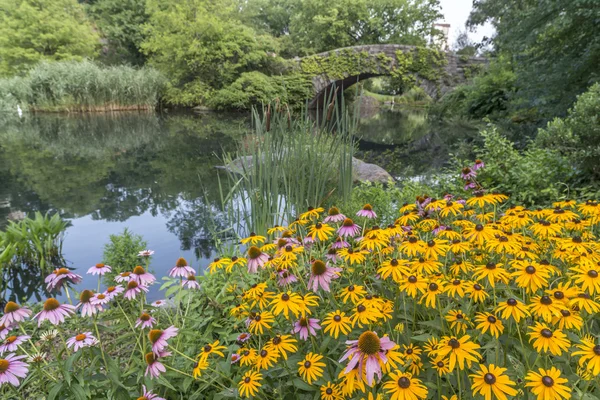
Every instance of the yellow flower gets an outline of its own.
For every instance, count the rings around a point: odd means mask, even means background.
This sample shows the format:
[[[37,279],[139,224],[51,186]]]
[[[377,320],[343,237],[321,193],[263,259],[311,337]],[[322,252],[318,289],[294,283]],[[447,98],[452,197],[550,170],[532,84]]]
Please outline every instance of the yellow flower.
[[[416,261],[410,262],[411,272],[417,274],[432,274],[440,272],[440,269],[443,264],[435,260],[438,258],[436,256],[435,259],[431,259],[421,257]],[[404,275],[409,275],[409,273],[405,273]]]
[[[250,243],[253,245],[260,244],[258,243],[262,243],[267,239],[263,236],[257,235],[256,233],[252,232],[251,232],[249,236],[240,240],[241,244],[246,244]]]
[[[441,357],[437,357],[432,360],[431,359],[432,366],[437,372],[440,377],[449,373],[450,371],[449,367],[448,360],[449,359]]]
[[[193,377],[196,379],[201,376],[203,371],[207,369],[209,365],[207,361],[205,360],[199,360],[196,364],[193,370]]]
[[[466,290],[469,295],[469,298],[473,299],[474,302],[478,303],[482,303],[489,295],[484,289],[482,286],[477,283],[471,283]]]
[[[323,400],[339,400],[343,399],[339,386],[331,383],[329,380],[326,385],[322,385],[320,388],[320,392],[321,394],[320,399]]]
[[[219,339],[214,342],[206,345],[202,348],[202,350],[198,356],[199,357],[201,361],[205,361],[211,354],[215,354],[224,357],[224,353],[221,351],[226,349],[226,347],[224,346],[219,345]]]
[[[419,276],[415,275],[412,275],[404,277],[403,281],[400,285],[400,290],[405,291],[409,296],[414,298],[419,294],[424,293],[427,288],[428,284],[426,280]]]
[[[457,216],[461,211],[464,207],[464,205],[460,203],[451,201],[445,201],[445,203],[444,203],[439,211],[440,216],[445,218],[446,217],[451,214],[453,215],[451,216]]]
[[[439,257],[444,257],[449,247],[444,241],[437,239],[432,239],[427,242],[425,246],[423,246],[422,253],[426,259],[433,259]]]
[[[339,383],[343,395],[347,396],[351,396],[357,389],[364,393],[366,389],[365,383],[366,381],[365,370],[364,366],[361,374],[358,368],[353,369],[347,373],[342,369],[337,377],[343,381]]]
[[[248,328],[251,333],[258,334],[263,334],[265,329],[271,329],[271,324],[275,321],[273,314],[267,311],[260,313],[254,313]]]
[[[507,396],[514,396],[519,392],[511,386],[515,386],[515,382],[511,381],[509,377],[505,373],[507,369],[505,368],[496,367],[494,364],[490,364],[489,368],[484,365],[480,365],[480,371],[475,374],[470,375],[473,381],[471,388],[474,396],[479,393],[483,396],[485,400],[490,400],[493,398],[500,400],[506,400]]]
[[[573,278],[575,284],[581,287],[581,289],[592,295],[596,293],[600,293],[600,266],[580,265],[570,269],[574,273]]]
[[[438,281],[436,282],[431,282],[427,285],[427,289],[420,299],[419,303],[425,302],[426,307],[432,308],[436,309],[437,300],[438,296],[444,293],[445,288],[442,281]]]
[[[423,241],[419,240],[417,236],[411,235],[407,239],[402,242],[399,247],[399,251],[405,254],[410,257],[416,256],[419,253],[423,252],[426,245]]]
[[[527,382],[525,386],[530,387],[533,394],[537,396],[537,400],[559,400],[571,398],[571,388],[565,385],[569,381],[561,376],[560,370],[555,367],[551,367],[550,369],[539,368],[538,372],[531,371],[526,375],[525,379]]]
[[[313,240],[317,239],[321,241],[325,241],[331,237],[335,231],[335,228],[332,227],[325,223],[316,223],[310,227],[309,231],[309,235]]]
[[[254,396],[258,393],[258,389],[261,385],[262,374],[252,371],[247,371],[243,376],[241,381],[239,382],[238,387],[239,392],[242,397],[250,397]]]
[[[277,348],[271,347],[267,345],[260,350],[257,354],[254,360],[254,365],[257,370],[266,369],[272,367],[279,357],[279,353]]]
[[[526,306],[521,302],[513,298],[510,298],[504,302],[500,302],[496,310],[496,313],[499,313],[504,320],[508,319],[512,317],[517,323],[522,319],[530,315],[529,311],[528,311]]]
[[[350,320],[353,327],[358,324],[358,328],[362,328],[363,324],[366,325],[370,324],[375,323],[378,319],[383,317],[382,315],[376,307],[372,305],[370,306],[360,303],[354,309],[354,314],[351,315]]]
[[[461,334],[461,332],[466,333],[466,329],[470,326],[469,317],[460,310],[450,310],[446,316],[444,317],[450,325],[450,329],[457,334]]]
[[[350,318],[343,312],[337,310],[328,314],[322,322],[322,326],[324,326],[324,332],[327,333],[337,339],[340,333],[346,335],[351,331]]]
[[[287,228],[277,225],[276,225],[271,228],[268,229],[267,232],[268,235],[272,235],[276,233],[284,232],[286,229]]]
[[[497,264],[489,261],[486,265],[481,265],[475,268],[473,277],[477,280],[487,279],[492,288],[494,288],[496,282],[502,282],[508,285],[509,279],[509,273],[503,268],[503,264]]]
[[[570,346],[570,342],[564,333],[559,329],[552,331],[549,326],[536,322],[535,326],[529,328],[530,332],[526,333],[530,336],[529,342],[533,341],[533,346],[537,352],[549,352],[553,355],[561,355],[563,351],[567,351]]]
[[[581,339],[581,343],[575,345],[579,350],[572,353],[572,356],[581,356],[579,362],[579,366],[586,369],[588,371],[594,376],[600,375],[600,344],[596,344],[592,337],[585,337]]]
[[[463,230],[463,235],[469,242],[474,243],[481,247],[489,240],[493,238],[495,234],[495,230],[489,225],[478,224],[473,228],[468,228]]]
[[[447,283],[449,283],[446,287],[446,294],[450,297],[455,297],[462,298],[465,296],[466,290],[466,282],[460,279],[456,278],[451,280]]]
[[[320,207],[316,208],[312,207],[308,207],[307,211],[301,214],[299,217],[300,220],[305,220],[313,218],[318,218],[320,214],[324,212],[324,208]]]
[[[547,268],[540,264],[532,261],[514,261],[512,264],[512,269],[516,271],[511,274],[511,276],[516,278],[515,281],[518,287],[526,289],[528,293],[535,293],[538,289],[547,287],[550,274]]]
[[[267,343],[265,347],[269,347],[269,350],[274,350],[286,360],[287,360],[287,352],[296,352],[297,348],[295,345],[298,341],[290,336],[292,335],[277,335]]]
[[[552,323],[558,326],[559,329],[571,329],[580,330],[582,327],[584,322],[578,312],[566,310],[561,310],[561,317],[555,317],[552,319]]]
[[[382,279],[386,279],[391,276],[394,281],[398,283],[401,282],[403,275],[408,275],[409,271],[408,266],[406,260],[399,260],[394,258],[394,259],[384,261],[381,265],[377,272],[377,273],[381,275]]]
[[[367,292],[365,291],[363,286],[357,285],[349,285],[341,290],[339,293],[339,296],[342,297],[342,301],[346,304],[349,298],[354,304],[358,303],[364,296]]]
[[[479,329],[482,333],[486,333],[489,329],[491,335],[497,338],[503,333],[504,327],[501,320],[494,315],[486,312],[487,313],[477,313],[475,320],[478,324],[475,328]]]
[[[369,252],[362,250],[356,250],[349,248],[343,248],[338,251],[338,255],[345,261],[350,263],[350,265],[355,264],[361,264],[365,262],[365,256]]]
[[[232,261],[228,258],[215,258],[208,266],[209,272],[212,273],[216,272],[217,269],[222,269],[228,265]]]
[[[390,396],[390,400],[408,400],[425,399],[427,396],[428,390],[419,379],[415,378],[409,373],[398,370],[389,374],[391,380],[384,383],[383,388]]]
[[[240,365],[243,366],[248,366],[253,365],[257,356],[257,352],[255,349],[251,348],[246,348],[242,347],[237,352],[240,356]]]
[[[292,312],[296,318],[297,318],[301,311],[302,300],[298,294],[288,291],[277,296],[270,304],[272,307],[272,313],[277,316],[283,313],[286,319],[289,319],[289,313]]]
[[[588,314],[592,314],[600,312],[600,304],[593,299],[589,294],[583,292],[578,294],[575,298],[571,299],[570,304],[572,307],[576,307],[580,310],[585,310]]]
[[[553,317],[560,317],[561,313],[560,314],[561,310],[566,309],[566,306],[561,302],[556,302],[552,300],[549,296],[545,295],[541,296],[537,296],[532,298],[529,307],[532,314],[536,316],[541,317],[544,321],[549,322],[551,321]]]
[[[323,359],[323,356],[315,353],[309,352],[302,361],[298,362],[298,371],[303,380],[305,380],[309,385],[318,379],[323,375],[323,369],[326,363],[319,361]]]
[[[452,372],[457,365],[461,371],[466,367],[470,367],[472,362],[478,362],[480,357],[479,353],[477,351],[480,347],[479,345],[470,341],[470,335],[465,335],[459,339],[455,337],[444,336],[441,341],[437,350],[437,355],[440,357],[449,357],[449,368]]]

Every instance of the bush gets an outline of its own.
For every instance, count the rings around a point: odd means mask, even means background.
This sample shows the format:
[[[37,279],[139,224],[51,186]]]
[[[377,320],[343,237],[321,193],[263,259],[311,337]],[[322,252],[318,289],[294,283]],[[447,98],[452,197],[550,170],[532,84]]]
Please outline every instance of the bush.
[[[134,234],[126,228],[120,235],[109,235],[109,243],[105,245],[103,255],[103,263],[111,266],[113,271],[105,276],[105,282],[110,285],[114,277],[121,272],[133,270],[139,263],[138,253],[147,248],[147,243],[141,235]]]
[[[600,157],[600,83],[596,83],[586,92],[579,96],[566,118],[556,118],[547,124],[546,129],[539,129],[535,144],[540,148],[551,148],[570,159],[581,176],[590,180],[596,180],[600,178],[600,165],[598,161]]]

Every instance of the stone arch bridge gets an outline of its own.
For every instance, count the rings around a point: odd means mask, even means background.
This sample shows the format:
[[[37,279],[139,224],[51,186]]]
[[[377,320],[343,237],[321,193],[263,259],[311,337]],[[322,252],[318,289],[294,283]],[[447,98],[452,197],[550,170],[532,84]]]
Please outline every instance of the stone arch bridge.
[[[405,83],[423,88],[428,95],[435,99],[440,97],[458,85],[465,82],[484,67],[489,61],[485,58],[460,56],[452,52],[446,52],[427,47],[423,47],[389,44],[380,45],[366,45],[343,48],[306,57],[297,59],[300,70],[311,78],[314,94],[310,106],[314,108],[322,105],[335,88],[346,89],[359,81],[378,76],[391,76]]]

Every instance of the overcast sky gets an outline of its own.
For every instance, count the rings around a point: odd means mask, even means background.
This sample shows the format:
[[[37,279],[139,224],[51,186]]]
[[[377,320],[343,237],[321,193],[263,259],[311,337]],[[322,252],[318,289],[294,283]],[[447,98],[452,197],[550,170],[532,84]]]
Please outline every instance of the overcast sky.
[[[467,20],[472,7],[472,0],[439,0],[442,7],[442,14],[445,16],[443,22],[448,23],[452,26],[450,28],[449,41],[450,47],[452,47],[459,32],[465,30],[465,23]],[[489,37],[493,35],[494,30],[490,23],[478,28],[477,32],[469,32],[469,36],[474,40],[478,42],[485,36]]]

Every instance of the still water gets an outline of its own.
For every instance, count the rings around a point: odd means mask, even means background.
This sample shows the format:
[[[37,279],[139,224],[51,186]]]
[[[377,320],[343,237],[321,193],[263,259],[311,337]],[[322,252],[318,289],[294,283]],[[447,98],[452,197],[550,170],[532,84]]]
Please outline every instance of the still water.
[[[79,287],[95,287],[96,279],[84,273],[89,267],[102,261],[103,248],[111,234],[119,234],[126,228],[144,238],[155,253],[151,268],[159,278],[165,275],[179,257],[185,258],[200,272],[215,256],[206,222],[219,213],[220,199],[217,175],[220,155],[225,151],[234,151],[239,140],[249,128],[249,117],[244,114],[182,114],[119,113],[115,114],[39,115],[0,115],[0,230],[8,217],[31,215],[36,211],[57,212],[71,224],[65,233],[63,251],[67,263],[85,278]],[[437,127],[430,123],[423,112],[382,110],[362,118],[359,132],[362,154],[372,158],[394,149],[393,157],[402,157],[403,166],[420,175],[446,162],[448,151]],[[425,167],[417,160],[427,154],[429,162]],[[148,295],[151,300],[161,295],[155,290]],[[19,293],[20,297],[31,297],[31,293]]]

